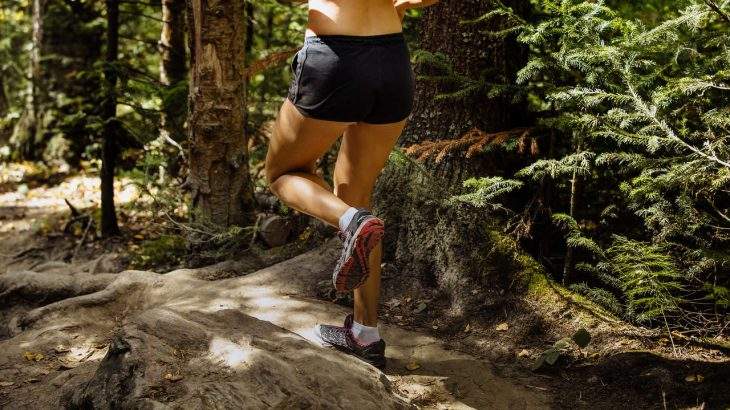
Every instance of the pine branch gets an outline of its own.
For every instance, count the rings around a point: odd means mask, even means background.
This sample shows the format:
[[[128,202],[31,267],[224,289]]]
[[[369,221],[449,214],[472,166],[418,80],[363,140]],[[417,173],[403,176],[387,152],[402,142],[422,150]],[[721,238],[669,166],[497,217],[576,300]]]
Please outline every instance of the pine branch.
[[[624,75],[624,81],[634,102],[635,107],[661,129],[669,139],[683,146],[698,155],[708,160],[716,163],[730,169],[730,162],[720,159],[715,154],[710,155],[706,153],[694,146],[688,143],[679,137],[665,121],[658,118],[655,110],[649,108],[645,101],[641,98],[635,89],[630,79],[630,75],[626,68],[621,71]]]
[[[704,3],[714,11],[727,22],[730,23],[730,16],[723,11],[722,10],[714,1],[710,0],[704,0]]]

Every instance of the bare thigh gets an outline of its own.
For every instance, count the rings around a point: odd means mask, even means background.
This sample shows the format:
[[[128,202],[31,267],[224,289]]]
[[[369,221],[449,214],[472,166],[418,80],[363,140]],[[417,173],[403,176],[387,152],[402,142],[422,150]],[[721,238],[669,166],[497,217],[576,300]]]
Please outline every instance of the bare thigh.
[[[376,181],[385,164],[405,125],[405,120],[397,123],[387,124],[375,124],[359,123],[351,125],[345,130],[335,166],[333,181],[335,185],[334,190],[335,194],[350,205],[371,208],[371,195]]]
[[[350,123],[345,123],[319,120],[305,117],[300,113],[289,100],[285,99],[277,117],[272,136],[269,144],[266,161],[266,175],[269,182],[273,182],[280,176],[286,173],[297,171],[313,173],[317,161],[333,144],[343,133]]]

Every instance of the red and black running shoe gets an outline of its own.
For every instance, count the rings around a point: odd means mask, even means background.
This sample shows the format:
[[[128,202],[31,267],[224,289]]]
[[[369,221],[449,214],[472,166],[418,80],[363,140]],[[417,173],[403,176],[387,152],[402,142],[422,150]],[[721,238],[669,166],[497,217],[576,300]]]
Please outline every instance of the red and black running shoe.
[[[354,337],[351,330],[354,315],[350,314],[345,319],[344,326],[340,326],[324,325],[320,324],[315,326],[315,334],[323,345],[333,347],[346,353],[353,355],[366,362],[382,370],[386,367],[385,348],[385,343],[382,339],[368,345],[362,345],[357,342]]]
[[[342,252],[333,273],[333,283],[336,290],[342,292],[356,289],[365,282],[369,274],[368,259],[371,251],[380,241],[384,232],[384,225],[382,220],[374,216],[366,209],[358,207],[358,211],[353,217],[347,228],[339,234],[343,244]]]

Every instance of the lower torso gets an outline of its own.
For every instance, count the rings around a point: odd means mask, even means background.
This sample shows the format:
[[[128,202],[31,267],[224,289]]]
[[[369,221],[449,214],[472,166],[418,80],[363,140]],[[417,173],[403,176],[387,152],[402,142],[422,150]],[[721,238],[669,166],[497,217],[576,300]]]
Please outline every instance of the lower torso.
[[[391,0],[309,0],[309,18],[306,36],[325,35],[340,35],[367,36],[400,32],[402,28],[400,20]]]

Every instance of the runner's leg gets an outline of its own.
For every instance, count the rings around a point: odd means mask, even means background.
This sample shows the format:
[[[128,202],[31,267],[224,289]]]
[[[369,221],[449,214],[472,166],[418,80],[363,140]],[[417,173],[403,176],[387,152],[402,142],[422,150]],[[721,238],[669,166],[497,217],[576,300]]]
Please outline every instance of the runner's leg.
[[[346,129],[337,158],[334,174],[334,188],[335,194],[350,206],[371,208],[371,196],[376,181],[404,127],[405,120],[397,123],[387,124],[374,124],[360,123],[352,125]],[[377,322],[377,315],[380,290],[380,269],[382,250],[382,245],[378,244],[373,250],[369,257],[370,274],[366,282],[354,291],[355,304],[354,309],[354,318],[356,322],[369,326],[375,326]]]
[[[326,121],[304,117],[287,98],[278,113],[266,158],[266,174],[271,191],[285,204],[299,211],[320,219],[336,227],[340,217],[350,206],[332,192],[332,188],[315,172],[317,161],[343,133],[350,123]]]

